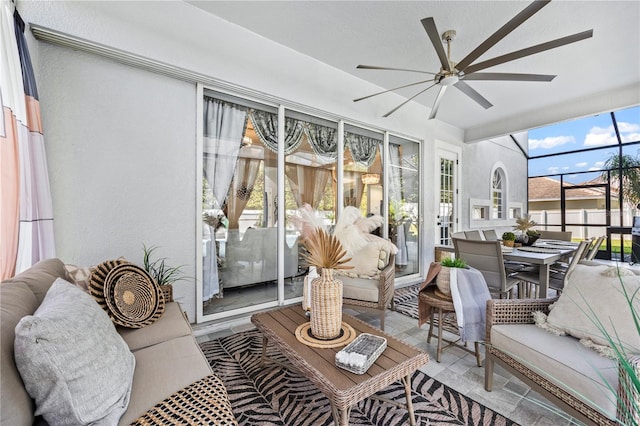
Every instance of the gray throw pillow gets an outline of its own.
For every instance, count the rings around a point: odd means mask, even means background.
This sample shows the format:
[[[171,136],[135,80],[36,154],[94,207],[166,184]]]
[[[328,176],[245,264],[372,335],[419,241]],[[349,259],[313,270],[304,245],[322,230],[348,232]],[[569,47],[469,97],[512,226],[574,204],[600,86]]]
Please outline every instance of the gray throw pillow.
[[[115,425],[128,406],[135,366],[135,358],[106,313],[89,295],[76,286],[58,278],[52,285],[41,304],[33,315],[23,317],[17,325],[14,349],[16,364],[28,392],[36,403],[36,415],[41,415],[51,425]]]

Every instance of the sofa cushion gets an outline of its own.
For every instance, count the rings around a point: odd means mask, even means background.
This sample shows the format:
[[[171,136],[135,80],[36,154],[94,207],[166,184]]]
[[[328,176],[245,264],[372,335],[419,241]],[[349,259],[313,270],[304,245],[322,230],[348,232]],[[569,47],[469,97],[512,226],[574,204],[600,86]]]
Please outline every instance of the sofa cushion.
[[[1,329],[0,340],[0,370],[2,377],[0,388],[0,425],[31,425],[34,419],[32,400],[25,388],[15,363],[14,354],[15,327],[22,317],[33,314],[38,307],[38,303],[33,292],[23,282],[3,282],[0,286],[0,325]]]
[[[193,336],[189,335],[177,338],[135,351],[136,363],[131,400],[126,411],[119,421],[118,425],[128,425],[147,411],[177,391],[206,376],[212,374],[211,369]]]
[[[616,342],[621,341],[627,349],[635,353],[640,353],[640,338],[632,316],[632,311],[623,293],[621,281],[624,285],[629,297],[640,289],[640,277],[622,267],[620,271],[621,277],[617,276],[617,268],[604,265],[598,266],[577,265],[565,286],[564,290],[548,316],[547,320],[550,325],[563,330],[568,334],[578,338],[587,338],[600,345],[611,345],[600,327],[601,325]],[[635,312],[640,312],[640,293],[634,299]],[[602,303],[603,299],[607,302]]]
[[[65,278],[64,262],[56,258],[41,260],[30,268],[10,279],[3,281],[3,284],[11,282],[20,282],[26,284],[36,297],[38,305],[42,302],[52,283],[58,278]]]
[[[117,329],[129,347],[131,351],[134,351],[179,337],[191,335],[192,330],[190,325],[177,302],[172,302],[165,305],[165,312],[159,320],[141,329],[135,329],[118,326]]]
[[[127,407],[136,360],[106,314],[90,296],[74,285],[59,278],[53,284],[35,313],[22,318],[16,327],[15,352],[16,363],[27,390],[36,402],[36,415],[41,415],[51,425],[115,424]]]
[[[594,351],[580,344],[578,340],[570,336],[558,336],[547,332],[531,324],[512,324],[508,325],[495,325],[491,327],[491,345],[508,355],[538,374],[557,384],[572,393],[584,402],[602,412],[613,420],[616,414],[616,395],[609,389],[607,382],[615,391],[618,386],[618,370],[616,362],[608,358],[600,356]]]

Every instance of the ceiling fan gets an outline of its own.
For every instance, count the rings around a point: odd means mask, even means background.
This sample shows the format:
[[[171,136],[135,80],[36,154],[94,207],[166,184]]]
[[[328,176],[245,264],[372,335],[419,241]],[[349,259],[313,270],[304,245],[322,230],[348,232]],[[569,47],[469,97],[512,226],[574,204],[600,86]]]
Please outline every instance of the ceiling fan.
[[[429,17],[420,20],[436,52],[441,63],[440,71],[436,73],[420,70],[387,67],[368,65],[358,65],[357,69],[385,70],[400,71],[430,74],[435,77],[429,79],[411,83],[359,98],[353,100],[356,102],[396,90],[408,87],[431,83],[431,85],[417,93],[384,115],[388,117],[411,100],[435,86],[440,86],[428,119],[433,119],[436,115],[446,90],[451,86],[455,87],[486,109],[493,106],[487,99],[466,83],[468,81],[515,81],[548,82],[554,79],[556,75],[487,72],[477,72],[487,68],[592,37],[593,33],[592,29],[529,47],[476,63],[472,63],[511,32],[552,0],[536,0],[519,13],[483,42],[464,58],[457,63],[451,60],[451,42],[455,39],[456,30],[447,30],[440,36],[433,18]],[[445,53],[443,41],[448,46]]]

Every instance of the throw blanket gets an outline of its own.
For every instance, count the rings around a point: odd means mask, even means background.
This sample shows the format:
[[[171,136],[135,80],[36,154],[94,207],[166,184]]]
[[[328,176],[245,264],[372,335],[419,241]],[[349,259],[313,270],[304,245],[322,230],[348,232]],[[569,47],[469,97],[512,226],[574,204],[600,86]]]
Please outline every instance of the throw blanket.
[[[460,334],[462,342],[472,341],[473,342],[485,340],[486,308],[486,301],[491,298],[487,285],[481,272],[473,268],[463,269],[455,268],[452,270],[450,286]]]
[[[480,272],[473,268],[462,269],[458,268],[453,268],[450,281],[453,302],[462,341],[484,341],[485,337],[486,311],[486,301],[491,298],[486,282]],[[421,286],[420,291],[435,283],[435,279],[441,268],[441,264],[432,261],[426,279]],[[431,313],[429,307],[422,303],[418,303],[419,327],[428,322]]]

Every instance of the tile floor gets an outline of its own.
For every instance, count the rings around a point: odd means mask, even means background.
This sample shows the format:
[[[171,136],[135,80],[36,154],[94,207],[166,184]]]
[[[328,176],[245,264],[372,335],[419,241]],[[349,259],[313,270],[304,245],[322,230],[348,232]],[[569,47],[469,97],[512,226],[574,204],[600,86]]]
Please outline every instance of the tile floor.
[[[431,343],[427,345],[428,324],[418,328],[416,320],[396,312],[388,311],[385,317],[385,331],[429,353],[432,360],[421,369],[426,374],[481,403],[493,410],[524,426],[542,426],[546,425],[563,426],[582,424],[561,411],[518,379],[496,365],[494,379],[494,388],[492,392],[484,391],[484,367],[477,367],[474,355],[455,347],[446,350],[442,355],[440,364],[436,362],[436,339],[432,338]],[[247,320],[227,329],[208,334],[196,333],[198,342],[211,340],[235,333],[252,329],[252,324]],[[344,311],[378,327],[380,322],[379,312],[374,310],[348,307]]]

